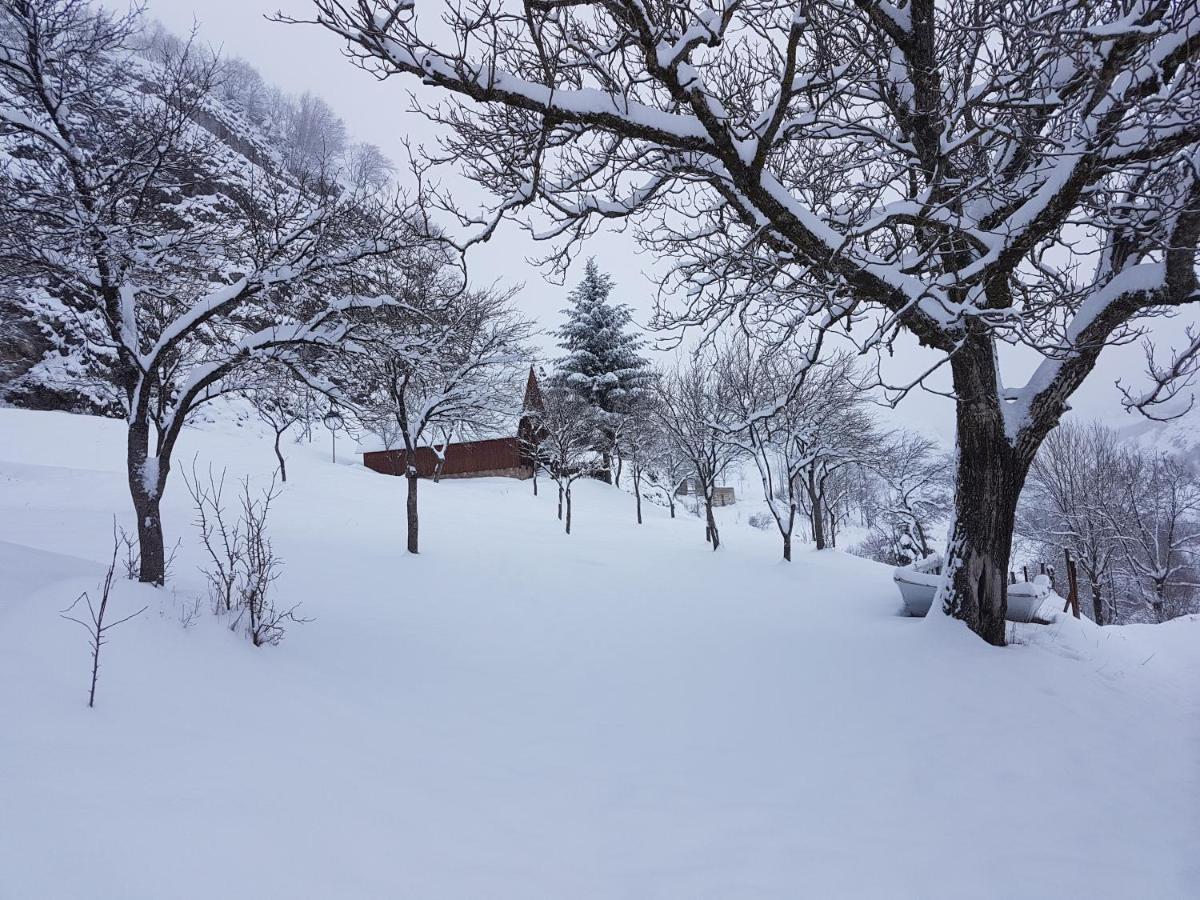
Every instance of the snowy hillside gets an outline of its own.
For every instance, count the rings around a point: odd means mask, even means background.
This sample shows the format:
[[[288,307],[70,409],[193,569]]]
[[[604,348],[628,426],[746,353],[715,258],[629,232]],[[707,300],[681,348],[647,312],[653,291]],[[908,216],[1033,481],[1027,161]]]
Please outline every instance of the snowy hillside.
[[[85,707],[88,665],[84,634],[58,613],[101,578],[114,514],[129,527],[122,423],[84,417],[0,409],[0,894],[0,898],[529,898],[1064,897],[1195,897],[1199,874],[1200,619],[1100,630],[1083,620],[1020,628],[1011,647],[991,648],[960,626],[902,618],[888,568],[836,552],[800,550],[791,566],[778,562],[778,536],[738,524],[730,508],[721,552],[707,551],[699,519],[671,520],[656,506],[638,529],[630,496],[593,481],[576,485],[574,535],[561,534],[548,487],[535,499],[528,483],[495,479],[422,484],[422,555],[405,555],[401,480],[375,475],[345,457],[330,465],[327,442],[289,446],[289,480],[273,514],[273,537],[285,563],[278,596],[313,621],[292,627],[280,647],[255,649],[206,611],[183,627],[204,586],[186,489],[173,477],[163,504],[169,544],[184,539],[166,590],[120,582],[116,611],[150,610],[114,631],[102,661],[96,709]],[[177,458],[266,479],[275,463],[269,445],[246,427],[186,432]]]

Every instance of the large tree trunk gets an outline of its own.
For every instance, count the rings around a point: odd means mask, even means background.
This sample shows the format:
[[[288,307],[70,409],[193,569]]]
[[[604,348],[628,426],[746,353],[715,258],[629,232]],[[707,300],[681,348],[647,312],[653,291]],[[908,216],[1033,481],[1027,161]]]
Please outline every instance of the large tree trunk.
[[[965,622],[975,633],[993,645],[1004,645],[1008,572],[1016,508],[1029,465],[1028,457],[1008,442],[999,406],[985,401],[973,401],[960,389],[957,411],[957,445],[955,513],[945,562],[949,581],[942,594],[944,612]]]
[[[1097,579],[1090,579],[1092,582],[1092,593],[1094,620],[1096,624],[1101,626],[1105,624],[1102,597],[1102,591],[1101,586]]]
[[[165,581],[166,559],[160,509],[162,487],[165,482],[169,465],[169,458],[153,457],[149,456],[149,423],[136,423],[129,426],[127,437],[127,473],[131,496],[137,519],[140,562],[139,567],[139,582],[162,586]]]
[[[783,560],[790,562],[792,559],[792,536],[790,531],[782,534],[783,546]]]
[[[415,466],[410,463],[406,472],[407,488],[407,552],[414,554],[418,554],[418,534],[419,530],[418,509],[418,476]]]

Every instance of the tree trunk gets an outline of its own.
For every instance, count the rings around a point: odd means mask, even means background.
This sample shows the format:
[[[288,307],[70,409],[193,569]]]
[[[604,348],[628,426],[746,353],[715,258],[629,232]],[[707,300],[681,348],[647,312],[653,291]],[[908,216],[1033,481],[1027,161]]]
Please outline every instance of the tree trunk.
[[[419,529],[418,512],[418,476],[415,467],[410,464],[406,473],[407,485],[407,552],[414,554],[418,554],[418,533]]]
[[[623,469],[623,458],[618,454],[615,455],[616,463],[614,477],[614,486],[620,488],[620,480]]]
[[[563,486],[560,482],[558,485],[558,501],[557,516],[560,521],[562,521],[564,516],[564,491]]]
[[[569,535],[571,532],[572,502],[571,493],[571,487],[568,485],[565,491],[566,512],[565,513],[565,533]]]
[[[792,536],[790,532],[782,534],[783,546],[783,560],[790,562],[792,559]]]
[[[946,560],[949,581],[943,592],[943,608],[947,614],[962,621],[989,644],[1004,646],[1008,572],[1016,507],[1028,468],[1028,461],[1007,441],[999,409],[960,399],[958,403],[955,515]]]
[[[715,552],[719,547],[720,541],[719,534],[715,520],[711,497],[706,495],[705,498],[705,506],[707,527],[707,531],[710,536],[712,548]]]
[[[643,524],[642,505],[642,499],[640,489],[641,477],[639,468],[635,464],[633,471],[633,483],[635,491],[636,513],[637,524]]]
[[[275,433],[274,448],[275,454],[277,458],[280,470],[281,482],[286,483],[287,478],[285,461],[280,448],[280,443],[282,432],[277,430]]]
[[[127,475],[137,520],[140,563],[138,581],[159,586],[164,585],[166,559],[160,509],[161,494],[169,466],[169,459],[149,456],[149,423],[137,423],[129,425],[127,439]]]
[[[613,484],[612,459],[612,453],[607,449],[602,452],[602,469],[598,479],[608,484]]]
[[[811,523],[813,539],[817,550],[822,550],[826,548],[823,515],[821,511],[821,502],[819,496],[810,497],[812,505]]]
[[[1097,625],[1105,625],[1104,618],[1101,587],[1097,580],[1092,579],[1092,593],[1094,620]]]

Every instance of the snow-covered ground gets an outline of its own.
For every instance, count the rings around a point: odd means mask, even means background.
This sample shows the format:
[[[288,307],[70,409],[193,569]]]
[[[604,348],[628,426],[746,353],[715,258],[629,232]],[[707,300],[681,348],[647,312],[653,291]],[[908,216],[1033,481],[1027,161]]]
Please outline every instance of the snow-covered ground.
[[[487,480],[422,484],[422,555],[403,553],[402,483],[326,457],[327,443],[288,447],[290,480],[273,516],[273,538],[286,563],[278,594],[311,618],[276,648],[255,649],[206,613],[187,629],[180,622],[202,585],[186,490],[173,474],[164,509],[170,539],[184,537],[171,587],[159,591],[122,581],[113,614],[150,604],[149,612],[114,631],[103,657],[96,709],[86,709],[87,653],[83,632],[57,615],[84,589],[94,589],[108,553],[112,514],[129,526],[118,423],[61,414],[0,412],[0,898],[456,898],[612,898],[983,897],[1196,898],[1200,888],[1200,620],[1100,630],[1072,620],[1020,629],[1016,646],[989,649],[956,626],[902,618],[888,569],[838,553],[801,550],[790,567],[778,561],[778,537],[727,520],[726,547],[708,552],[697,519],[671,520],[656,506],[638,529],[628,495],[598,484],[579,484],[574,536],[560,534],[549,489],[534,499],[526,482]],[[247,427],[188,432],[179,455],[268,478],[274,457]]]

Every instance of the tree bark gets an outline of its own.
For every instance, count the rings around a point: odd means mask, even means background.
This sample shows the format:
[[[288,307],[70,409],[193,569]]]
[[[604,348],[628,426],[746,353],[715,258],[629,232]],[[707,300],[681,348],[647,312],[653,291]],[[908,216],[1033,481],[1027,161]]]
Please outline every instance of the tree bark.
[[[560,521],[562,521],[564,516],[564,490],[562,484],[558,483],[558,501],[557,516]]]
[[[643,524],[642,505],[642,499],[640,489],[640,484],[641,480],[640,469],[635,465],[633,471],[633,483],[635,491],[636,513],[637,524]]]
[[[275,433],[274,450],[278,460],[281,478],[281,482],[286,483],[287,478],[285,461],[280,448],[280,440],[283,432],[277,430]]]
[[[706,494],[705,496],[706,528],[711,540],[712,549],[715,551],[719,548],[720,542],[719,534],[715,520],[712,503],[712,498]]]
[[[1096,624],[1101,626],[1105,624],[1104,617],[1101,586],[1096,579],[1092,579],[1092,593],[1094,620]]]
[[[568,484],[565,491],[565,533],[569,535],[571,533],[572,507],[571,488]]]
[[[958,452],[956,466],[955,512],[946,561],[949,582],[943,593],[943,609],[949,615],[965,622],[973,631],[990,644],[1004,646],[1008,572],[1016,508],[1030,461],[1007,440],[999,408],[988,403],[964,400],[961,392],[957,407]]]
[[[811,514],[811,523],[813,538],[817,550],[822,550],[826,548],[826,542],[824,528],[824,520],[821,508],[821,497],[815,492],[810,492]]]
[[[139,422],[129,425],[127,437],[127,473],[131,496],[137,519],[139,550],[139,582],[160,586],[164,584],[166,559],[160,509],[162,488],[169,468],[169,457],[150,457],[149,452],[149,423]]]
[[[419,530],[418,509],[418,476],[414,465],[410,464],[406,473],[407,485],[407,552],[414,554],[418,554],[418,534]]]
[[[782,535],[783,545],[783,560],[790,562],[792,559],[792,536],[790,532]]]

